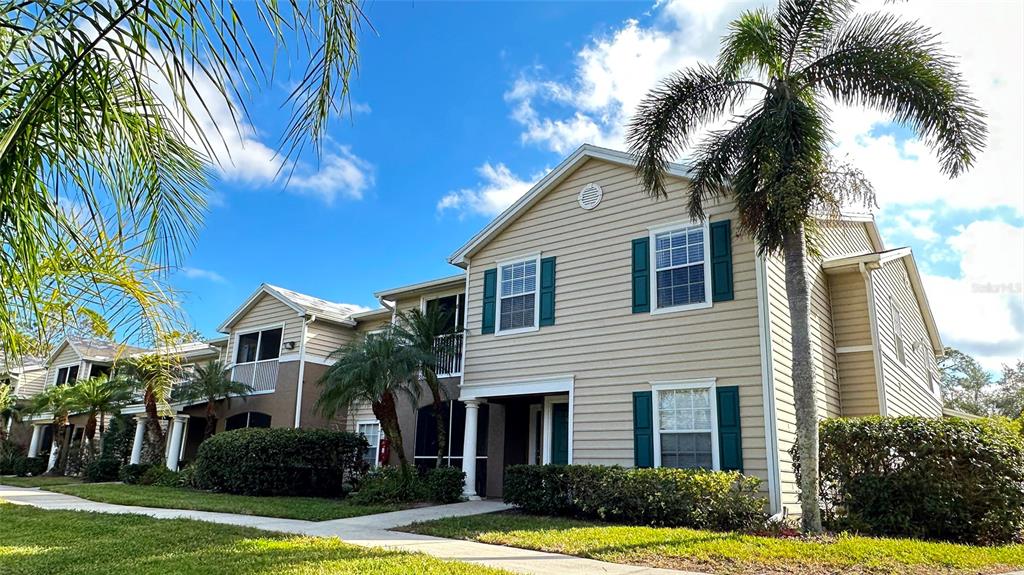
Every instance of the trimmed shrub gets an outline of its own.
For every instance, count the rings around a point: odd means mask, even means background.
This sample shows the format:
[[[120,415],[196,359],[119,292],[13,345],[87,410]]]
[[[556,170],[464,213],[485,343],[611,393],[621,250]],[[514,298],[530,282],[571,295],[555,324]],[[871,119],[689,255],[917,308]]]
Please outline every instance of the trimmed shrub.
[[[88,482],[102,482],[117,481],[119,478],[119,472],[122,464],[117,459],[103,458],[101,457],[91,462],[85,466],[84,473],[84,479]]]
[[[9,440],[0,441],[0,475],[8,475],[15,474],[15,468],[16,464],[20,459],[24,459],[25,451],[22,447]]]
[[[465,474],[460,468],[445,466],[437,468],[430,469],[424,474],[423,482],[427,497],[433,502],[443,504],[462,501],[465,478]]]
[[[767,518],[765,512],[766,501],[759,495],[760,479],[735,472],[725,472],[660,468],[656,469],[630,469],[619,467],[580,465],[518,465],[505,469],[504,500],[528,513],[594,519],[627,524],[678,527],[706,528],[720,530],[749,530],[761,527]]]
[[[360,482],[358,490],[352,495],[352,501],[357,504],[366,505],[406,503],[426,499],[426,490],[422,482],[413,471],[404,476],[398,467],[382,467],[372,471]]]
[[[196,467],[193,465],[189,465],[179,469],[177,476],[177,486],[184,488],[195,488],[196,486],[195,476],[196,472]]]
[[[820,469],[824,519],[831,528],[881,535],[989,544],[1020,541],[1024,532],[1024,438],[1012,428],[999,421],[972,421],[956,418],[937,419],[916,417],[837,419],[822,421],[820,429]]]
[[[217,434],[203,442],[194,463],[196,487],[207,490],[250,495],[279,495],[336,497],[345,495],[348,485],[356,481],[365,473],[366,465],[362,458],[367,442],[363,435],[324,430],[275,428],[271,429],[249,428]]]
[[[100,458],[117,460],[122,464],[127,464],[130,457],[134,437],[135,427],[132,419],[122,415],[117,415],[111,419],[109,425],[101,438]]]
[[[119,473],[119,477],[122,482],[126,484],[139,484],[142,478],[151,467],[154,467],[150,464],[129,464],[121,467]]]
[[[15,460],[13,467],[14,474],[21,477],[30,476],[38,476],[45,473],[48,461],[45,459],[37,457],[33,458],[23,457]]]
[[[139,484],[163,487],[178,487],[178,473],[169,469],[163,465],[151,465],[142,475],[139,479]]]

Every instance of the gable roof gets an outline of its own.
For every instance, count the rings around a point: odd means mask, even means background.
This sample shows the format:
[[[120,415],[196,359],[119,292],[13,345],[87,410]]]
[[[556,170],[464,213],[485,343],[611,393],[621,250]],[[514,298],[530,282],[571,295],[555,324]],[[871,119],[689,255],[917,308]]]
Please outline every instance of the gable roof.
[[[65,347],[71,347],[81,359],[96,361],[112,361],[120,356],[149,352],[149,349],[100,339],[71,336],[65,338],[53,351],[45,361],[49,365],[62,352]]]
[[[234,312],[218,327],[218,331],[226,332],[259,301],[261,296],[266,295],[277,299],[295,311],[298,316],[315,316],[319,320],[335,323],[352,327],[357,324],[350,316],[365,309],[355,305],[332,302],[276,286],[264,283]]]
[[[378,298],[391,301],[395,300],[398,296],[415,293],[421,291],[447,287],[455,287],[464,284],[466,278],[464,272],[459,274],[436,279],[379,291],[373,295]]]
[[[510,225],[516,218],[535,204],[545,195],[568,177],[576,168],[589,159],[597,159],[632,168],[636,166],[634,158],[628,153],[584,143],[569,156],[537,182],[534,186],[449,257],[447,262],[464,268],[470,256],[486,243]],[[678,163],[668,163],[667,172],[672,175],[682,177],[689,177],[689,167]]]

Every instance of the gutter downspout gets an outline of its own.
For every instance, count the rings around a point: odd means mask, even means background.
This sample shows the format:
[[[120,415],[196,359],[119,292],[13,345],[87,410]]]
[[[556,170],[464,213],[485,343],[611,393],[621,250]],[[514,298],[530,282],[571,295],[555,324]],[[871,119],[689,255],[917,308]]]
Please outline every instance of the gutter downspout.
[[[858,264],[859,270],[865,281],[866,295],[867,300],[871,335],[873,357],[875,365],[875,374],[879,405],[879,416],[887,416],[887,400],[885,390],[883,365],[880,347],[873,281],[871,274],[872,269],[877,269],[877,266],[870,269],[863,262]]]
[[[304,386],[304,378],[305,356],[307,337],[307,331],[308,325],[316,320],[316,315],[311,315],[303,320],[300,342],[299,363],[298,374],[297,391],[295,407],[294,425],[295,429],[300,427],[303,390]]]

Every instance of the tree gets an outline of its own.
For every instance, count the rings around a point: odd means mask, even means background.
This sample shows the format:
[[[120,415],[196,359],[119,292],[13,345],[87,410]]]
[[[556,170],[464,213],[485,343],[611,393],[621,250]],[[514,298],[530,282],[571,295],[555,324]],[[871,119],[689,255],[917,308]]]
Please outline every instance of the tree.
[[[4,442],[7,437],[7,429],[10,422],[15,422],[20,419],[21,407],[19,404],[18,398],[13,392],[13,386],[8,384],[0,383],[0,443]]]
[[[172,327],[174,299],[168,292],[164,272],[180,262],[201,229],[212,161],[229,161],[221,124],[208,136],[206,126],[218,121],[211,110],[225,110],[234,123],[249,114],[244,102],[258,86],[281,82],[274,70],[296,66],[299,74],[285,102],[293,111],[280,142],[285,160],[311,142],[318,156],[330,117],[345,110],[351,73],[355,70],[357,37],[363,16],[357,0],[303,2],[200,0],[195,2],[112,0],[108,2],[38,0],[6,4],[0,19],[0,78],[0,178],[5,184],[0,199],[0,310],[0,347],[13,357],[24,356],[26,342],[18,336],[19,326],[32,325],[47,333],[56,320],[50,310],[90,311],[114,317],[110,324],[154,339]],[[283,171],[294,164],[282,160]]]
[[[101,438],[104,433],[104,420],[106,415],[119,413],[120,409],[132,400],[132,395],[130,383],[122,379],[103,376],[97,376],[80,381],[69,387],[70,399],[73,411],[87,414],[87,420],[83,433],[84,442],[90,452],[93,448],[98,425]]]
[[[56,473],[63,469],[67,459],[67,454],[70,441],[68,432],[69,417],[74,405],[71,386],[62,385],[49,387],[32,398],[28,410],[31,414],[39,414],[46,413],[51,414],[54,428],[53,443],[51,450],[56,448],[57,452],[56,464],[53,469]],[[50,457],[53,461],[54,455],[51,451]]]
[[[146,417],[146,428],[147,452],[150,459],[158,458],[164,443],[164,433],[160,423],[160,415],[170,415],[170,407],[167,400],[174,385],[182,379],[183,371],[178,359],[172,356],[157,354],[147,354],[126,359],[116,365],[116,377],[123,379],[133,388],[142,394]]]
[[[218,416],[218,402],[224,400],[225,404],[230,406],[231,396],[241,396],[244,401],[245,396],[253,392],[253,387],[246,383],[234,381],[230,378],[224,365],[221,361],[212,361],[203,366],[197,366],[194,373],[172,391],[172,397],[175,402],[196,403],[201,401],[206,403],[206,424],[204,434],[204,439],[211,437],[216,431]]]
[[[399,459],[403,476],[409,473],[397,411],[397,403],[400,398],[407,398],[415,405],[419,394],[418,375],[420,366],[429,360],[420,349],[404,344],[390,328],[383,332],[361,338],[338,349],[330,355],[335,361],[317,382],[321,390],[316,406],[325,417],[332,418],[336,413],[361,403],[369,404]]]
[[[991,411],[989,395],[992,377],[972,356],[950,347],[946,347],[938,363],[943,400],[946,407],[981,416],[990,415]]]
[[[821,531],[818,491],[817,415],[808,322],[807,249],[813,246],[814,217],[836,215],[845,201],[873,202],[871,186],[855,168],[839,165],[830,157],[831,135],[826,97],[844,104],[864,106],[892,114],[895,120],[911,127],[938,152],[941,170],[954,177],[970,167],[985,138],[984,116],[967,91],[952,59],[942,52],[933,32],[885,13],[853,15],[853,2],[841,0],[781,0],[775,11],[749,10],[731,24],[716,65],[700,65],[675,73],[646,95],[628,126],[628,144],[637,161],[637,174],[646,192],[653,197],[666,197],[667,162],[680,156],[703,127],[732,114],[727,127],[712,129],[692,151],[692,175],[688,192],[689,216],[703,221],[705,202],[725,195],[735,199],[740,229],[754,238],[760,255],[782,254],[785,260],[786,286],[791,325],[792,369],[797,421],[797,440],[801,463],[801,511],[804,531]]]
[[[1024,417],[1024,361],[1018,359],[1015,366],[1002,365],[1002,373],[998,382],[996,391],[992,400],[993,407],[998,414],[1013,419],[1019,419]]]
[[[456,332],[446,326],[451,318],[450,314],[443,312],[438,305],[428,305],[425,311],[415,308],[400,313],[395,328],[396,335],[401,341],[417,350],[423,359],[419,367],[420,373],[431,395],[438,440],[437,445],[438,450],[436,464],[441,468],[448,445],[448,423],[444,408],[444,402],[448,400],[446,390],[442,387],[437,374],[437,360],[439,352],[450,358],[461,350],[448,349],[455,343],[455,339],[445,337]]]

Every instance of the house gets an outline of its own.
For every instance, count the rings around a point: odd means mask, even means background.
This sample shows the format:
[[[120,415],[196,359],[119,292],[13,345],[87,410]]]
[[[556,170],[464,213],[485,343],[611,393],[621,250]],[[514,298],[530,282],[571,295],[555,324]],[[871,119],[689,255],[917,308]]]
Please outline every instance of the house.
[[[687,171],[682,165],[672,165],[668,199],[648,199],[638,184],[630,155],[585,144],[451,256],[449,262],[465,270],[465,341],[458,395],[464,430],[451,433],[478,456],[463,460],[468,496],[501,494],[503,469],[510,464],[571,463],[735,469],[762,478],[772,511],[798,510],[798,493],[789,452],[795,441],[795,410],[790,372],[789,319],[782,258],[759,256],[751,239],[740,232],[734,205],[724,198],[706,204],[707,221],[690,221],[686,209]],[[886,248],[870,215],[853,215],[819,225],[818,256],[809,261],[810,317],[818,403],[822,416],[886,415],[942,416],[935,358],[942,348],[911,251]],[[420,287],[379,294],[414,303]]]

